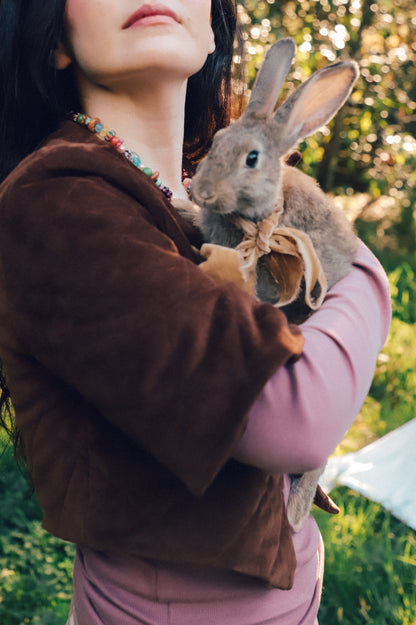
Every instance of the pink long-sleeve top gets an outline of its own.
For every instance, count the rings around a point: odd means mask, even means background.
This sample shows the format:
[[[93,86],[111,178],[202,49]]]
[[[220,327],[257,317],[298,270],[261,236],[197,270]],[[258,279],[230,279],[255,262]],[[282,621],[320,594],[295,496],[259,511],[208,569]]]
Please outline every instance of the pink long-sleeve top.
[[[391,313],[388,284],[384,271],[365,245],[361,244],[351,273],[331,289],[321,309],[301,326],[306,343],[300,360],[278,370],[266,385],[251,410],[247,428],[234,454],[236,460],[257,466],[270,472],[296,473],[317,468],[323,464],[351,425],[369,390],[378,353],[387,338]],[[291,533],[298,563],[292,590],[268,589],[259,581],[233,572],[114,556],[86,549],[78,551],[74,569],[74,607],[79,625],[211,625],[313,625],[318,611],[323,577],[323,552],[320,532],[311,515],[299,531]],[[285,493],[288,497],[289,478],[285,482]]]

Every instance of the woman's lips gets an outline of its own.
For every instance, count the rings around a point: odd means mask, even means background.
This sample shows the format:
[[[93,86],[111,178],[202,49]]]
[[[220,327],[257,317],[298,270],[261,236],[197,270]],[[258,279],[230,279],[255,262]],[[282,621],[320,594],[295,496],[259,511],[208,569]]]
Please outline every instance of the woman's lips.
[[[137,27],[149,25],[161,24],[178,23],[179,21],[175,13],[170,9],[161,4],[151,5],[147,5],[145,4],[137,11],[131,15],[123,26],[123,29],[127,29],[133,27]]]

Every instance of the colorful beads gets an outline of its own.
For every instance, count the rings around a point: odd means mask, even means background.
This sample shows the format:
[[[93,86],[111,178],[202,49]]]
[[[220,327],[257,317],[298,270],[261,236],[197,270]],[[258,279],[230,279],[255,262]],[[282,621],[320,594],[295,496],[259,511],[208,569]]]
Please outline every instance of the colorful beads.
[[[141,163],[141,159],[139,157],[136,153],[129,150],[127,150],[123,152],[124,156],[138,168],[140,168]]]
[[[168,187],[161,185],[159,188],[165,195],[169,200],[171,199],[173,194],[172,193],[170,189]]]
[[[111,137],[110,142],[114,147],[118,148],[122,146],[124,142],[124,141],[115,135]]]
[[[91,132],[95,132],[95,126],[100,123],[100,120],[97,118],[93,118],[88,120],[88,128]]]
[[[182,173],[182,183],[189,197],[190,195],[191,197],[191,189],[192,181],[185,170],[183,168]]]
[[[91,118],[84,114],[76,113],[70,118],[75,122],[88,128],[91,132],[96,134],[115,148],[128,160],[137,168],[141,170],[145,175],[149,177],[168,199],[171,200],[173,193],[167,186],[163,185],[159,177],[159,171],[153,172],[151,168],[143,166],[140,158],[135,152],[124,148],[124,140],[117,136],[116,132],[105,127],[99,118]],[[190,194],[191,179],[188,176],[187,172],[183,169],[182,174],[182,182],[189,196]]]

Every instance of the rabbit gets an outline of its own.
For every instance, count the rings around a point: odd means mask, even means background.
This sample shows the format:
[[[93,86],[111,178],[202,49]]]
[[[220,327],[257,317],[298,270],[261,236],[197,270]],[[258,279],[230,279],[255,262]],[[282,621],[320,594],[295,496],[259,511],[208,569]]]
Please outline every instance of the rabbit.
[[[271,46],[258,73],[247,108],[239,120],[216,133],[210,151],[198,166],[191,187],[192,199],[195,204],[181,202],[176,206],[183,216],[192,218],[201,231],[205,241],[227,247],[235,247],[243,240],[243,231],[235,224],[236,215],[257,224],[271,215],[280,204],[279,225],[305,231],[310,238],[323,269],[329,288],[349,272],[357,249],[357,240],[347,219],[312,178],[285,163],[285,156],[300,140],[316,131],[330,120],[347,99],[358,76],[357,64],[353,61],[338,62],[315,73],[295,90],[274,113],[274,107],[295,53],[295,43],[290,37],[279,41]],[[299,476],[291,476],[291,485],[287,511],[289,521],[295,530],[299,530],[309,513],[323,467]],[[269,272],[263,255],[257,264],[256,294],[259,299],[279,306],[279,285]],[[298,322],[308,314],[300,297],[294,303],[283,308],[290,321]]]

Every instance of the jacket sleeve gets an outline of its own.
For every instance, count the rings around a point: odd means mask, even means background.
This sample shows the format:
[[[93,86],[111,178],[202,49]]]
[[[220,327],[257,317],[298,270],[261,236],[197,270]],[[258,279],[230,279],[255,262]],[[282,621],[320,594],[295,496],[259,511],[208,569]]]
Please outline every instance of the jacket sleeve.
[[[0,245],[7,296],[13,319],[13,329],[22,350],[84,397],[97,411],[181,479],[194,494],[202,494],[230,456],[243,433],[249,408],[266,382],[276,370],[302,351],[303,339],[298,329],[288,326],[283,314],[269,305],[260,304],[230,283],[219,288],[193,263],[179,254],[172,240],[155,226],[148,211],[120,189],[100,178],[57,176],[8,186],[1,199],[2,222]]]
[[[278,371],[268,382],[251,410],[247,428],[235,452],[236,459],[276,473],[298,473],[322,466],[341,440],[360,409],[370,387],[378,353],[386,340],[391,318],[391,306],[388,281],[384,271],[375,256],[360,242],[359,251],[350,274],[336,284],[329,292],[321,308],[302,325],[305,344],[302,355],[295,363]]]

